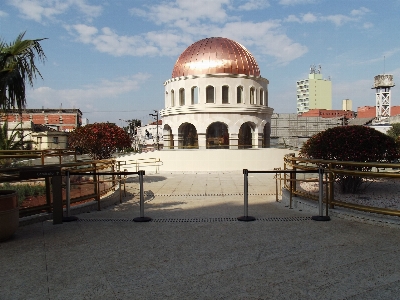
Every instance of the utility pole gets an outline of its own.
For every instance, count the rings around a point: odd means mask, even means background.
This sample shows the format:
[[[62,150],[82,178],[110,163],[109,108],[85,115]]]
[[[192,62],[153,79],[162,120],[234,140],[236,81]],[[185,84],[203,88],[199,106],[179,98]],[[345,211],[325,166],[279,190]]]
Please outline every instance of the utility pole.
[[[148,114],[151,116],[155,118],[156,122],[156,136],[157,146],[157,150],[159,150],[159,140],[158,125],[158,121],[159,119],[158,114],[158,110],[154,110],[154,114]]]

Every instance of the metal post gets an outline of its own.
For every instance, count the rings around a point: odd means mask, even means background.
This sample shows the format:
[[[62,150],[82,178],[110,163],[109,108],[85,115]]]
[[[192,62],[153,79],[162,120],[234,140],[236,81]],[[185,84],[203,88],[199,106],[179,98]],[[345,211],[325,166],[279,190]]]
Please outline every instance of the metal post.
[[[293,188],[293,174],[294,173],[290,172],[290,177],[289,175],[290,180],[289,185],[290,189],[289,187],[290,192],[289,203],[289,207],[290,209],[294,208],[292,206]]]
[[[66,216],[69,217],[70,215],[70,177],[69,170],[66,170],[66,203]]]
[[[240,221],[254,221],[256,217],[248,216],[248,171],[247,169],[243,169],[244,179],[244,216],[243,216],[236,218]]]
[[[62,224],[63,222],[63,213],[62,192],[62,183],[61,176],[52,176],[51,179],[53,198],[53,224]]]
[[[327,216],[323,216],[323,181],[324,169],[321,167],[320,166],[318,170],[319,178],[319,215],[317,216],[312,216],[312,219],[316,221],[329,221],[331,217]]]
[[[139,178],[140,194],[140,217],[137,217],[133,219],[133,221],[138,222],[147,222],[151,221],[151,218],[147,217],[144,216],[144,197],[143,180],[143,176],[145,173],[145,171],[143,170],[139,170],[141,171],[138,171]]]
[[[70,216],[70,186],[71,188],[70,181],[70,171],[68,170],[66,170],[66,209],[66,215],[67,216],[63,217],[63,222],[69,222],[78,220],[78,217],[74,216]]]

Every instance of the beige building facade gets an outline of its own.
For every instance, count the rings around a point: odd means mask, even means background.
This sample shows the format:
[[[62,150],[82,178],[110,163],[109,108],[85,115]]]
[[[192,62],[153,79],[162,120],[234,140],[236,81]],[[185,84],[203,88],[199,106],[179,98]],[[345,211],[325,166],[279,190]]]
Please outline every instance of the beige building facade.
[[[318,70],[312,66],[310,73],[307,79],[297,81],[297,113],[301,114],[301,113],[309,111],[311,109],[321,109],[332,110],[332,82],[328,79],[324,79],[322,74],[320,73],[321,67],[318,68]]]

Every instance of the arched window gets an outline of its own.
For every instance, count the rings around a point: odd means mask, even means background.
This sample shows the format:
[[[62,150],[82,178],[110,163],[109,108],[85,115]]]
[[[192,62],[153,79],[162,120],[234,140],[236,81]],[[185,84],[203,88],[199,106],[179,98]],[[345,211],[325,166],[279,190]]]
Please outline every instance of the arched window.
[[[192,106],[194,104],[198,104],[198,88],[199,87],[195,86],[191,88],[191,102]]]
[[[268,90],[266,90],[264,94],[264,105],[267,106],[268,106]]]
[[[238,86],[237,89],[237,103],[243,103],[243,88],[242,86]]]
[[[175,106],[175,100],[174,97],[175,99],[174,94],[174,90],[171,90],[171,106]]]
[[[251,87],[250,90],[250,104],[255,104],[255,91],[254,87]]]
[[[182,87],[179,91],[179,105],[181,106],[185,105],[185,89],[183,88]]]
[[[214,103],[214,87],[212,86],[207,86],[206,89],[206,103]]]
[[[263,105],[264,101],[264,92],[262,88],[261,87],[259,97],[260,101],[260,105]]]
[[[228,104],[229,102],[229,87],[227,86],[222,86],[222,103],[224,104]]]

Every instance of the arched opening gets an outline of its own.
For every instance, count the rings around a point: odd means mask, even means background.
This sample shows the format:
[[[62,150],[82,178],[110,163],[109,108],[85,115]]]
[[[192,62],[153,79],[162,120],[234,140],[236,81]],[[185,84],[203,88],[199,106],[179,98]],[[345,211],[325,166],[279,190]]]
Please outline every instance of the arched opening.
[[[183,88],[182,87],[179,91],[179,105],[181,106],[185,105],[185,89]]]
[[[252,143],[253,131],[254,131],[252,126],[250,122],[247,122],[242,124],[239,130],[239,135],[238,148],[241,149],[251,148],[253,147]]]
[[[238,86],[237,89],[237,101],[238,105],[239,103],[243,103],[243,88],[242,86]]]
[[[171,106],[173,107],[175,104],[174,90],[171,90]]]
[[[268,90],[266,90],[264,94],[264,105],[267,106],[268,106]]]
[[[206,89],[206,103],[214,103],[214,99],[215,91],[213,86],[207,86]]]
[[[250,90],[250,104],[255,104],[255,91],[254,87],[251,87]]]
[[[263,129],[263,139],[262,148],[270,148],[270,141],[271,127],[270,123],[266,123]]]
[[[198,88],[197,86],[193,86],[191,89],[191,102],[192,106],[194,104],[198,104]]]
[[[229,147],[229,133],[228,128],[225,123],[220,122],[216,122],[209,125],[206,132],[206,148],[209,149],[228,149]]]
[[[226,86],[222,86],[222,103],[224,104],[228,104],[229,102],[229,87],[225,85]]]
[[[260,98],[260,105],[263,105],[264,101],[264,92],[262,88],[260,90],[259,100]]]
[[[190,123],[183,123],[179,128],[179,140],[180,140],[179,144],[179,148],[182,149],[198,149],[198,138],[197,131],[194,125]]]
[[[174,144],[172,130],[170,126],[166,124],[165,126],[164,124],[163,133],[164,144],[163,148],[168,149],[174,149]]]

